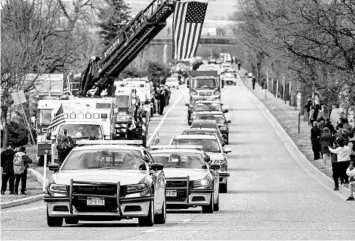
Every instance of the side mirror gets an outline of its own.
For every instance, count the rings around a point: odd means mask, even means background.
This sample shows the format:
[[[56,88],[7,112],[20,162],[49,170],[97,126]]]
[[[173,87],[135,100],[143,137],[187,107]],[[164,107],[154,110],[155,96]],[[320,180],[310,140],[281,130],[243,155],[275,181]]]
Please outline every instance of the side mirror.
[[[204,169],[207,169],[207,165],[204,165],[200,168]]]
[[[217,170],[221,168],[220,164],[212,164],[210,167],[210,169],[215,170]]]
[[[163,170],[164,165],[160,163],[153,163],[151,166],[151,170],[158,171]]]
[[[228,109],[224,109],[223,112],[224,113],[228,113],[230,111]]]
[[[49,170],[54,171],[52,172],[57,172],[59,169],[59,164],[57,163],[53,163],[55,164],[49,164],[48,166]]]
[[[228,120],[227,123],[231,123],[231,120]]]
[[[230,153],[232,151],[231,148],[223,148],[223,152],[226,153]]]
[[[189,107],[189,103],[185,103],[185,106]]]

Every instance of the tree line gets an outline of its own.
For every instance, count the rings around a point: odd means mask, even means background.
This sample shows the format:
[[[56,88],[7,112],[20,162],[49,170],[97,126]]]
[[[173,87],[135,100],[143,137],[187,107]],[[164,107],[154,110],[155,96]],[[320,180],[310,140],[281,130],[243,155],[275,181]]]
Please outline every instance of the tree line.
[[[258,78],[268,75],[270,78],[291,80],[300,83],[304,98],[315,91],[319,93],[325,106],[329,108],[333,105],[342,103],[345,108],[355,104],[355,1],[349,0],[239,0],[239,10],[235,13],[234,20],[243,21],[238,30],[238,38],[244,49],[244,54],[253,67]]]

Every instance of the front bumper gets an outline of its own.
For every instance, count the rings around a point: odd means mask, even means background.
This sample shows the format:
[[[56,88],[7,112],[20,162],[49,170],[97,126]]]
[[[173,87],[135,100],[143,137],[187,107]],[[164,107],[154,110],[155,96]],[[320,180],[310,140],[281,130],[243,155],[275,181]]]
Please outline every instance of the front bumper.
[[[69,189],[68,196],[52,196],[48,195],[44,197],[44,201],[47,202],[47,210],[50,217],[80,217],[84,218],[93,217],[110,218],[120,219],[125,218],[144,217],[148,216],[150,205],[150,203],[155,200],[153,195],[141,196],[137,196],[140,194],[131,194],[131,197],[121,197],[121,187],[119,181],[117,184],[109,183],[96,183],[77,181],[72,180]],[[94,185],[92,189],[98,189],[102,187],[107,189],[107,185],[114,185],[115,192],[114,193],[104,195],[100,192],[94,193],[77,192],[73,190],[79,190],[84,187],[88,187],[88,185]],[[99,198],[105,201],[100,205],[96,203],[94,205],[88,205],[88,197],[93,198]],[[73,189],[78,187],[79,189]]]

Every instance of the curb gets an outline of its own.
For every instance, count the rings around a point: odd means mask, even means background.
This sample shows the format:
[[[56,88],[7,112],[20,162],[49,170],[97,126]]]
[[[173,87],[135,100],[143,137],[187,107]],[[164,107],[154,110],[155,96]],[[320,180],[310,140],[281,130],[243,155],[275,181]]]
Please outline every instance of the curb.
[[[44,194],[40,194],[38,195],[29,197],[15,200],[7,202],[1,203],[0,202],[1,208],[2,209],[9,208],[23,205],[38,201],[43,200],[44,198]],[[44,178],[42,174],[41,174],[37,171],[31,168],[28,168],[28,172],[29,172],[34,175],[37,181],[42,185],[43,185],[43,180]],[[48,184],[48,180],[47,178],[47,182]]]
[[[316,181],[327,190],[331,191],[335,195],[339,197],[349,204],[355,207],[355,203],[351,202],[347,202],[344,200],[348,197],[349,189],[341,186],[339,186],[339,191],[337,192],[333,191],[333,180],[321,171],[310,162],[298,148],[291,138],[283,128],[277,120],[267,108],[245,85],[242,79],[240,82],[242,87],[253,100],[260,109],[271,125],[280,139],[283,143],[287,150],[291,155],[298,166],[300,166],[303,171]]]
[[[1,209],[9,208],[18,206],[34,202],[45,199],[44,198],[44,194],[40,194],[40,195],[33,196],[26,198],[15,200],[9,202],[3,203],[0,204],[1,205]]]

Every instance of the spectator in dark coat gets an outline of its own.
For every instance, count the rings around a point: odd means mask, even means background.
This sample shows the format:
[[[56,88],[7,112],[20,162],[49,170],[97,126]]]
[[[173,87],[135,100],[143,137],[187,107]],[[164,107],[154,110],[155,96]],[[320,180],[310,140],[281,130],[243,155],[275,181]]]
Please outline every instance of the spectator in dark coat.
[[[334,134],[335,133],[335,129],[329,118],[328,117],[325,121],[325,123],[324,127],[327,127],[330,131],[331,134]]]
[[[318,123],[315,120],[313,123],[313,127],[311,129],[311,135],[312,149],[314,153],[314,160],[316,160],[320,159],[320,154],[321,148],[320,143],[321,131],[317,126]]]
[[[255,89],[256,79],[255,77],[252,77],[252,83],[253,91]]]
[[[14,182],[15,178],[13,166],[13,160],[15,152],[14,149],[14,145],[10,142],[7,148],[7,149],[2,152],[1,153],[1,159],[2,175],[2,179],[1,194],[5,194],[7,188],[7,184],[9,181],[9,186],[10,194],[14,194]]]
[[[339,189],[339,184],[340,172],[340,168],[341,168],[338,162],[337,161],[337,154],[333,153],[330,153],[331,157],[332,167],[332,175],[334,182],[335,188],[334,186],[334,191],[338,191]],[[332,148],[336,148],[339,147],[338,142],[337,144],[337,139],[334,139],[334,141],[331,146]]]
[[[331,146],[332,148],[333,139],[334,139],[331,133],[330,132],[329,128],[325,127],[323,128],[323,132],[320,138],[321,146],[321,151],[323,158],[323,166],[325,167],[327,163],[327,160],[329,160],[331,156],[330,157],[330,152],[328,147]]]

